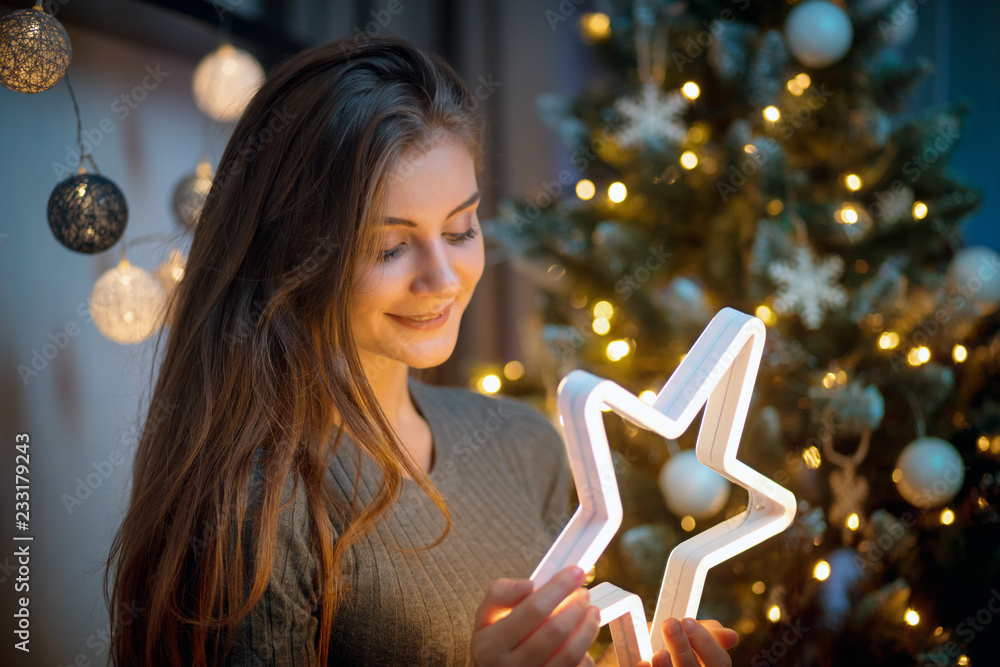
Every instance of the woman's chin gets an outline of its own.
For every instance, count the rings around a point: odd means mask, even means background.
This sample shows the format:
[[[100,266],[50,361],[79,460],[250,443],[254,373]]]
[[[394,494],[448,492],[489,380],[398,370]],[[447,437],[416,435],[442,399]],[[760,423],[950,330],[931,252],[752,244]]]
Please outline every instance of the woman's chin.
[[[428,343],[417,347],[408,353],[406,359],[407,365],[413,368],[420,369],[430,368],[441,365],[449,359],[454,352],[455,344],[455,340],[428,342]]]

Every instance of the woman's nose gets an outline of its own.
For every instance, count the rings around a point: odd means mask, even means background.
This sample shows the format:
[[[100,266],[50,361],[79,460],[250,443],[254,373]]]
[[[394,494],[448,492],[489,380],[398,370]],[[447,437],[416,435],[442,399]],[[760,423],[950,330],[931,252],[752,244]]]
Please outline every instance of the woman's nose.
[[[418,281],[419,291],[421,291],[439,296],[444,299],[450,299],[457,294],[461,286],[461,280],[454,266],[453,260],[445,243],[432,244],[428,249],[421,263]]]

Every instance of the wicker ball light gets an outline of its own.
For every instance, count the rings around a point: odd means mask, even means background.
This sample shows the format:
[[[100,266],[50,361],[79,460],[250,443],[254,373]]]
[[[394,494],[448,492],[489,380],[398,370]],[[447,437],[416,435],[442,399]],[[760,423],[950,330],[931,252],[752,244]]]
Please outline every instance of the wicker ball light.
[[[105,337],[121,344],[133,344],[141,342],[153,334],[162,323],[166,298],[162,287],[153,275],[123,259],[118,266],[104,273],[95,283],[89,302],[89,312],[96,326]]]
[[[201,161],[196,168],[195,173],[189,175],[180,181],[173,192],[172,207],[176,220],[185,230],[193,231],[197,223],[211,188],[213,179],[211,165],[206,161]]]
[[[61,23],[42,9],[40,2],[31,9],[14,11],[0,20],[0,83],[13,91],[32,94],[47,90],[55,85],[63,76],[72,59],[72,47],[68,34]]]
[[[97,174],[81,173],[64,180],[57,185],[50,196],[47,208],[49,225],[56,239],[70,250],[90,254],[100,252],[112,246],[121,238],[127,224],[128,210],[124,195],[115,183]]]

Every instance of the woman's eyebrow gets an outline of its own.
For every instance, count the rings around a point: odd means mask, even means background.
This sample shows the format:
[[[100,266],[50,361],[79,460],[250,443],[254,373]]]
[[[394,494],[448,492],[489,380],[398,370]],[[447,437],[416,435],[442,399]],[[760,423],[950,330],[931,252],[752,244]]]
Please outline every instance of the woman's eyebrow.
[[[471,206],[480,200],[480,192],[476,191],[465,201],[457,206],[446,218],[450,218],[459,212]],[[403,225],[411,227],[417,227],[417,224],[412,221],[402,218],[387,216],[383,219],[384,225]]]

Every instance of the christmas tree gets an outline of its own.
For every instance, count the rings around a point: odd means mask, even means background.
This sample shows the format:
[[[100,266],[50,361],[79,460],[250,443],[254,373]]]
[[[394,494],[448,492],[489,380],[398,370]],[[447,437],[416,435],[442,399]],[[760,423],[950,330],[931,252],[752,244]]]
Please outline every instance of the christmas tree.
[[[981,192],[947,167],[969,109],[962,105],[905,115],[908,93],[931,65],[902,58],[898,47],[912,35],[914,3],[878,0],[780,2],[765,0],[607,0],[582,18],[549,11],[550,22],[577,22],[599,69],[575,96],[542,95],[537,110],[565,143],[572,166],[527,199],[504,201],[485,233],[540,290],[544,366],[536,375],[553,401],[558,380],[575,367],[609,378],[650,403],[713,315],[725,306],[758,316],[767,325],[767,339],[738,458],[793,491],[800,505],[791,528],[709,571],[698,617],[718,619],[742,635],[731,654],[735,665],[993,665],[1000,635],[1000,363],[1000,257],[993,249],[963,246],[961,225],[979,206]],[[652,618],[667,557],[680,540],[745,510],[748,495],[688,456],[697,436],[697,423],[677,442],[668,443],[611,412],[605,418],[625,514],[621,528],[597,564],[595,577],[641,595]],[[611,642],[605,625],[598,643]]]

